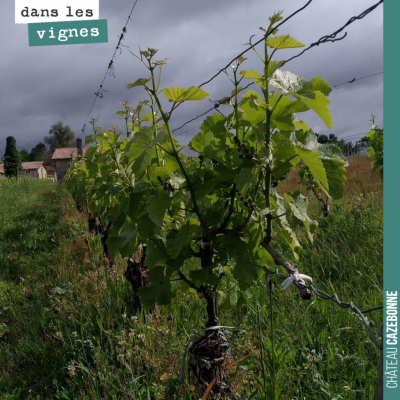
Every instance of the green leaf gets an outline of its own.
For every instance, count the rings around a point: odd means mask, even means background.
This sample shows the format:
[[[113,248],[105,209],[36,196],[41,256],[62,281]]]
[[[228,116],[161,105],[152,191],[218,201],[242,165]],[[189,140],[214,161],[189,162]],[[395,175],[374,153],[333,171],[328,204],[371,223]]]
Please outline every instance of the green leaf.
[[[304,148],[317,151],[320,155],[320,159],[335,159],[340,160],[347,163],[347,159],[343,154],[341,149],[337,145],[330,143],[323,144],[319,143],[316,134],[311,130],[300,131],[296,131],[295,136],[298,143]]]
[[[136,176],[136,180],[140,179],[146,171],[146,169],[152,164],[152,160],[155,156],[155,149],[157,140],[153,140],[154,131],[153,127],[147,127],[136,133],[126,146],[125,151],[130,161],[133,161],[132,167],[132,171]]]
[[[284,18],[281,16],[281,12],[276,12],[270,17],[269,18],[269,19],[271,23],[271,25],[276,23],[277,22],[278,22]],[[260,28],[261,29],[265,30],[266,29]]]
[[[126,84],[128,89],[130,89],[139,86],[143,86],[152,78],[140,78],[133,82],[130,82]]]
[[[282,91],[283,94],[287,94],[291,92],[296,92],[302,89],[306,83],[304,79],[299,76],[288,71],[283,71],[278,69],[273,73],[272,77],[269,81],[270,85]]]
[[[243,116],[243,120],[248,121],[253,127],[257,128],[259,124],[266,120],[266,104],[264,100],[260,96],[258,93],[250,89],[244,96],[243,100],[241,101],[239,106],[244,112]]]
[[[186,89],[178,87],[171,86],[170,88],[164,88],[163,93],[165,97],[173,102],[190,101],[197,100],[201,100],[209,96],[209,94],[200,88],[193,86]]]
[[[198,225],[191,224],[189,220],[187,223],[181,227],[178,233],[172,231],[168,237],[166,246],[168,255],[173,259],[177,258],[181,252],[183,248],[186,248],[191,242],[192,236],[196,233],[199,237],[201,233],[200,228]]]
[[[151,271],[155,266],[160,265],[165,265],[168,257],[165,246],[160,240],[155,241],[154,240],[147,242],[146,255],[146,265]]]
[[[329,129],[331,128],[332,124],[332,119],[330,111],[328,107],[327,107],[330,102],[325,95],[321,92],[318,91],[314,93],[315,97],[314,99],[301,96],[296,93],[290,93],[297,98],[316,113],[319,116]]]
[[[151,274],[149,274],[150,283],[150,287],[141,287],[138,293],[141,300],[145,307],[149,308],[153,308],[157,304],[162,305],[166,305],[170,304],[172,297],[170,278],[172,271],[165,267],[161,266],[156,266],[151,270]]]
[[[275,49],[294,48],[304,47],[305,45],[302,43],[293,38],[289,35],[282,35],[284,36],[268,37],[266,40],[266,45],[270,47]]]
[[[248,247],[251,252],[255,253],[257,249],[258,249],[263,238],[263,234],[264,232],[262,226],[259,222],[252,222],[247,225],[246,230],[247,231],[245,231],[248,242]]]
[[[301,130],[308,131],[310,129],[308,125],[304,121],[299,119],[296,116],[294,122],[296,128],[300,129]]]
[[[288,204],[294,216],[301,221],[302,221],[307,232],[308,236],[311,242],[313,239],[313,235],[315,232],[318,225],[316,221],[312,220],[308,215],[307,211],[308,207],[308,199],[299,192],[301,191],[298,190],[290,196],[287,194],[284,195],[284,197],[288,202]]]
[[[250,186],[251,185],[253,184],[257,177],[256,170],[251,168],[243,168],[239,173],[234,179],[235,184],[236,183],[238,191],[242,194],[244,194]]]
[[[256,84],[262,88],[265,87],[265,80],[259,72],[255,70],[251,70],[247,71],[244,70],[239,72],[246,79],[253,79]]]
[[[125,111],[119,110],[121,111],[118,111],[115,113],[116,115],[125,116],[127,115],[127,112]]]
[[[345,168],[344,169],[345,164],[343,161],[335,159],[323,159],[322,161],[325,169],[329,186],[329,195],[335,200],[342,198],[344,194],[346,181],[347,172]]]
[[[306,149],[302,147],[298,146],[293,146],[296,152],[302,160],[306,166],[307,166],[314,177],[322,186],[322,188],[328,192],[329,186],[324,166],[320,158],[319,157],[319,153],[315,151]]]
[[[200,132],[196,135],[192,139],[189,144],[189,148],[195,151],[201,153],[205,157],[217,160],[223,164],[228,163],[226,164],[230,165],[229,160],[227,157],[227,151],[230,147],[227,143],[227,136],[228,134],[225,130],[225,136],[222,134],[214,134],[210,131],[204,132]]]
[[[296,113],[304,112],[309,110],[309,107],[307,106],[299,100],[295,99],[294,100],[280,94],[276,94],[270,98],[270,105],[273,110],[272,119],[289,115]]]
[[[275,160],[274,167],[273,176],[275,179],[279,179],[283,176],[287,174],[300,160],[290,139],[290,133],[284,134],[286,133],[277,131],[272,137],[273,145],[273,155]]]
[[[284,61],[271,61],[268,63],[268,67],[267,76],[269,78],[273,75],[275,71],[281,67],[283,65]]]
[[[114,260],[119,250],[122,257],[128,257],[136,251],[138,243],[137,242],[137,237],[138,233],[135,225],[126,221],[118,231],[110,235],[107,242],[112,259]]]
[[[318,76],[313,78],[312,77],[311,81],[306,82],[304,86],[297,93],[306,97],[310,96],[310,94],[313,98],[313,93],[317,91],[319,91],[323,93],[323,94],[327,96],[331,93],[332,89],[327,82],[327,81],[322,78]]]
[[[208,116],[203,122],[200,127],[200,130],[204,133],[208,132],[209,131],[213,133],[214,135],[218,136],[218,134],[226,134],[226,131],[225,124],[227,120],[227,117],[222,116],[218,113],[214,113],[212,116]]]
[[[248,244],[243,240],[236,236],[227,234],[218,236],[215,241],[217,251],[222,248],[218,253],[222,258],[227,257],[234,266],[232,270],[232,275],[237,280],[241,290],[246,290],[251,287],[253,282],[258,280],[263,273],[262,269],[258,268],[252,264],[252,262],[258,264],[260,260],[258,253],[254,254],[250,249]],[[260,263],[261,265],[265,265],[265,263]]]
[[[217,148],[221,142],[221,139],[217,137],[210,131],[206,131],[205,133],[201,132],[195,135],[189,143],[189,148],[199,153],[203,153],[205,148],[208,146],[210,146],[214,148]]]
[[[148,205],[146,211],[151,219],[156,225],[159,229],[162,225],[166,211],[171,204],[172,198],[164,193],[158,193],[157,195],[148,197]]]
[[[218,270],[215,269],[216,265],[212,264],[212,265],[200,269],[194,270],[190,272],[190,278],[195,284],[199,286],[202,285],[209,285],[216,286],[218,285],[220,281],[218,275]]]

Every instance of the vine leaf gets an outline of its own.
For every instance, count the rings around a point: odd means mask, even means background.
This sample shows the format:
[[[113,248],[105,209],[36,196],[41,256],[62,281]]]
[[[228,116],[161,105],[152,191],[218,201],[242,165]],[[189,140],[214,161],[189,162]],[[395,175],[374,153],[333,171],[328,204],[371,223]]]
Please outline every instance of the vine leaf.
[[[140,86],[144,86],[151,78],[140,78],[133,82],[130,82],[126,84],[128,89],[129,89]]]
[[[151,270],[151,274],[149,274],[150,286],[148,287],[141,287],[139,290],[139,296],[144,305],[148,308],[154,308],[156,304],[163,305],[167,305],[171,302],[172,296],[170,278],[172,274],[172,270],[163,266],[156,266]]]
[[[136,133],[126,146],[125,151],[130,161],[133,161],[132,167],[132,171],[136,176],[136,180],[138,180],[143,176],[147,169],[151,164],[152,160],[155,156],[155,148],[157,142],[161,141],[162,137],[160,135],[157,140],[153,138],[154,132],[155,131],[153,127],[147,127]]]
[[[320,159],[335,159],[343,161],[347,164],[347,159],[343,154],[341,150],[337,145],[330,143],[323,144],[319,143],[316,134],[311,130],[306,130],[304,131],[300,130],[295,132],[295,136],[298,143],[300,145],[304,148],[317,151],[320,155]]]
[[[239,73],[246,79],[253,79],[256,84],[262,88],[266,87],[265,86],[265,80],[264,78],[258,71],[254,70],[249,70],[247,71],[243,70]]]
[[[177,232],[171,232],[168,236],[167,242],[166,244],[167,252],[171,259],[177,258],[181,252],[183,248],[186,248],[190,243],[192,239],[193,234],[201,235],[200,227],[196,224],[192,224],[189,220],[187,223],[181,227],[181,229]]]
[[[329,130],[332,125],[332,119],[330,111],[328,107],[327,107],[330,102],[326,96],[322,92],[316,91],[318,92],[314,92],[316,98],[310,98],[302,96],[296,93],[290,93],[297,98],[316,113],[322,120],[326,125]]]
[[[275,71],[279,69],[284,63],[284,61],[270,61],[268,65],[268,72],[267,70],[268,78],[269,78],[273,75]]]
[[[326,174],[323,163],[319,157],[319,153],[315,151],[311,150],[305,149],[299,146],[293,146],[296,152],[304,163],[308,168],[323,190],[328,192],[329,186]]]
[[[243,120],[244,120],[250,123],[252,127],[257,128],[259,124],[266,120],[266,106],[265,102],[258,93],[250,89],[244,96],[242,101],[240,103],[240,107],[244,112],[243,116]]]
[[[282,91],[283,94],[287,94],[291,92],[296,92],[302,89],[306,83],[304,79],[297,75],[288,71],[284,71],[277,69],[273,74],[269,82],[270,85]]]
[[[251,168],[243,168],[239,173],[234,179],[235,184],[236,183],[238,191],[242,194],[246,192],[250,185],[254,184],[254,182],[257,177],[256,170]]]
[[[159,193],[156,195],[148,197],[148,205],[146,211],[151,219],[155,224],[159,229],[163,222],[166,211],[171,204],[172,198],[167,195],[163,193]]]
[[[218,136],[218,134],[225,133],[226,131],[225,124],[227,120],[227,117],[222,116],[218,113],[214,113],[212,116],[208,116],[203,122],[200,127],[200,130],[204,133],[208,132],[209,131],[213,133],[214,135]]]
[[[136,227],[131,222],[125,221],[121,228],[114,234],[110,235],[107,242],[112,259],[114,260],[119,250],[122,257],[128,257],[136,251],[137,245],[137,235],[138,233]]]
[[[322,162],[324,166],[326,173],[329,186],[329,195],[334,199],[339,199],[343,197],[345,189],[345,186],[347,179],[346,177],[347,173],[346,169],[344,168],[345,164],[343,161],[335,159],[323,159]]]
[[[294,48],[304,47],[305,45],[302,43],[298,41],[289,35],[282,35],[284,36],[268,37],[266,41],[267,46],[275,49]]]
[[[309,96],[314,97],[313,94],[314,92],[318,91],[322,92],[325,96],[327,96],[331,93],[332,89],[327,82],[327,81],[322,78],[318,76],[312,78],[311,81],[306,82],[302,89],[300,89],[297,93],[306,97]]]
[[[209,96],[209,94],[202,89],[198,87],[193,86],[186,89],[178,87],[171,86],[170,88],[164,88],[163,91],[164,96],[171,101],[174,102],[188,101],[201,100]]]
[[[164,243],[160,243],[160,240],[154,241],[156,240],[152,240],[147,243],[146,254],[146,265],[149,269],[153,269],[155,266],[159,265],[163,265],[167,262],[168,257]]]
[[[213,264],[212,264],[208,266],[207,267],[191,271],[190,273],[190,277],[193,282],[198,286],[205,285],[203,284],[208,285],[217,286],[219,282],[219,276],[214,273],[219,271],[215,271],[217,265]]]
[[[306,106],[310,109],[312,109],[325,123],[329,130],[332,125],[332,119],[330,111],[328,107],[329,101],[326,96],[331,90],[326,81],[319,77],[317,77],[308,82],[299,76],[287,71],[276,70],[269,82],[270,85],[280,90],[285,95],[290,94],[302,102]]]
[[[291,194],[293,195],[284,194],[284,197],[288,204],[294,216],[298,219],[303,222],[305,228],[309,238],[312,243],[313,240],[313,236],[316,231],[318,224],[317,222],[311,219],[308,215],[307,211],[308,205],[308,201],[307,197],[303,196],[299,190]]]

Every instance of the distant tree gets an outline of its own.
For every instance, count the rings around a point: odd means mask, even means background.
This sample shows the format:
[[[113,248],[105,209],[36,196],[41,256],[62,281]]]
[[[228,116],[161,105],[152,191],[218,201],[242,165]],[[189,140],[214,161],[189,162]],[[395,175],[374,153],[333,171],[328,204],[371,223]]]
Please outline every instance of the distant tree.
[[[329,143],[329,139],[327,135],[323,134],[317,134],[317,139],[318,143],[324,144]]]
[[[20,156],[21,162],[26,162],[30,161],[30,153],[26,150],[24,149],[20,151]]]
[[[4,157],[4,171],[6,177],[17,177],[22,171],[20,155],[19,151],[17,150],[15,137],[10,136],[6,138],[6,147]]]
[[[364,149],[368,148],[368,138],[369,137],[365,136],[363,137],[359,140],[359,144],[361,148],[361,149],[365,150]]]
[[[324,134],[317,134],[317,139],[319,143],[324,144],[329,143],[334,144],[338,144],[339,141],[336,135],[331,133],[329,136]]]
[[[52,152],[56,149],[75,145],[73,143],[75,136],[71,129],[68,125],[64,125],[62,122],[57,122],[56,124],[52,125],[49,131],[49,136],[44,137],[44,142],[49,145],[50,149]]]
[[[45,144],[41,142],[31,149],[30,157],[30,161],[44,161],[48,159],[49,157],[49,152]]]

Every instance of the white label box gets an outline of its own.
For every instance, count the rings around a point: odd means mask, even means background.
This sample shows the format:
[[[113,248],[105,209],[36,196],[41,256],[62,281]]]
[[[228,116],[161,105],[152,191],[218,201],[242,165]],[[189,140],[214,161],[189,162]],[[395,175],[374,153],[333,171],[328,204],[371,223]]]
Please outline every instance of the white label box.
[[[15,0],[15,24],[23,24],[44,22],[73,21],[99,19],[99,0]]]

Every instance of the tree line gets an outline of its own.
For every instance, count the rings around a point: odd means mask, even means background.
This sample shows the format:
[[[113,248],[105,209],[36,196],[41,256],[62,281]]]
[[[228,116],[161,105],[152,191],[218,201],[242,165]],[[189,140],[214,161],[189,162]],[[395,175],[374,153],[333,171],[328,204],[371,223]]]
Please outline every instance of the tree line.
[[[39,142],[36,146],[32,148],[30,152],[24,149],[19,152],[21,160],[21,162],[36,161],[43,161],[45,165],[50,165],[52,161],[50,161],[55,149],[66,147],[75,147],[75,134],[68,125],[64,125],[61,121],[51,126],[48,135],[44,137],[43,141]]]
[[[4,155],[0,161],[4,164],[4,168],[6,177],[17,177],[22,171],[22,167],[21,163],[33,161],[42,161],[45,166],[51,165],[51,158],[56,148],[71,147],[75,147],[75,134],[68,125],[64,125],[61,121],[52,125],[47,136],[43,138],[44,143],[40,142],[29,152],[25,149],[18,151],[16,139],[12,136],[6,137],[6,147]]]

